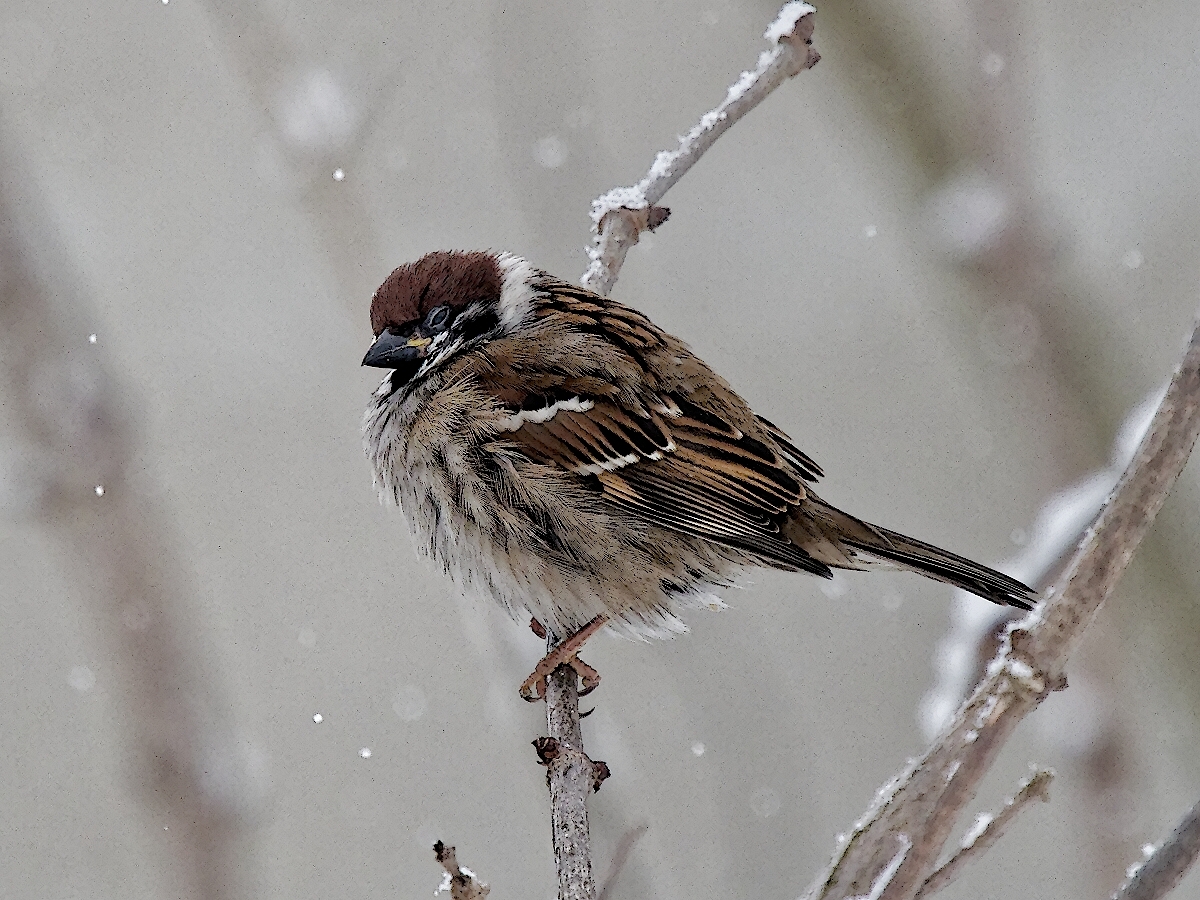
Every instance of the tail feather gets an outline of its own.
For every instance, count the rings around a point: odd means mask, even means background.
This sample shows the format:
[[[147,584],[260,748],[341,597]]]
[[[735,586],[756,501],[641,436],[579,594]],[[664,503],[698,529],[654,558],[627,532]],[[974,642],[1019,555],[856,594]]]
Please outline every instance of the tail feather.
[[[937,547],[886,529],[874,527],[886,543],[845,542],[856,550],[898,564],[904,568],[963,589],[995,603],[1031,610],[1036,599],[1034,590],[1017,580],[985,566]]]
[[[1036,592],[1018,580],[968,559],[919,540],[861,521],[818,500],[818,508],[809,510],[814,524],[818,524],[825,537],[843,549],[846,557],[842,565],[831,559],[824,560],[835,567],[858,568],[861,564],[855,565],[860,554],[897,565],[903,568],[965,590],[995,603],[1030,611],[1036,601]]]

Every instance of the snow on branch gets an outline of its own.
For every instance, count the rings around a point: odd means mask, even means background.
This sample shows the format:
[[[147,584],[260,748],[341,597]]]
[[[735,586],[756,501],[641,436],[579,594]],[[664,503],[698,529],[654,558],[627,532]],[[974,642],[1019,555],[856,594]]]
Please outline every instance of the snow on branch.
[[[912,847],[912,841],[904,834],[899,834],[896,839],[900,847],[889,863],[875,878],[868,894],[853,897],[848,900],[880,900],[901,865]]]
[[[480,881],[474,872],[459,865],[456,856],[456,847],[447,846],[440,840],[433,845],[435,857],[444,869],[443,879],[435,893],[435,897],[449,891],[452,900],[485,900],[490,891],[489,885]]]
[[[1114,894],[1112,900],[1159,900],[1167,895],[1178,883],[1200,855],[1200,800],[1185,815],[1169,837],[1158,846],[1150,848],[1150,853],[1142,863],[1131,868],[1127,882]]]
[[[699,159],[719,137],[788,78],[816,65],[821,57],[812,45],[814,6],[793,0],[784,5],[763,35],[773,46],[760,54],[755,68],[744,72],[729,89],[723,102],[702,116],[698,124],[680,139],[678,149],[659,153],[646,176],[634,185],[614,189],[593,201],[591,214],[594,236],[589,252],[590,263],[581,280],[582,285],[605,296],[615,283],[629,248],[636,244],[642,231],[652,230],[665,221],[668,211],[656,205],[666,193]]]
[[[683,137],[677,150],[660,152],[646,177],[631,187],[614,189],[592,203],[594,241],[589,250],[590,264],[580,283],[606,296],[616,281],[629,248],[636,244],[642,230],[652,230],[666,221],[670,210],[655,205],[724,132],[788,78],[814,66],[821,58],[812,45],[814,7],[806,3],[789,0],[763,34],[772,47],[761,53],[754,70],[744,72],[728,90],[726,98]],[[592,900],[596,891],[590,856],[590,840],[585,800],[609,774],[605,764],[587,759],[580,734],[578,696],[574,672],[562,666],[547,678],[547,720],[550,737],[534,743],[547,768],[551,794],[552,830],[560,900]],[[621,867],[617,863],[605,886],[605,891]],[[898,867],[908,848],[896,857]]]
[[[974,825],[963,838],[958,852],[932,874],[921,887],[916,896],[920,898],[928,897],[954,880],[966,863],[975,857],[981,856],[996,842],[1016,816],[1033,799],[1049,802],[1048,787],[1054,776],[1051,770],[1037,770],[1022,782],[1018,790],[996,815],[980,814]]]
[[[1066,688],[1065,664],[1107,597],[1111,594],[1157,514],[1189,456],[1200,431],[1200,322],[1133,458],[1063,575],[1034,612],[1009,626],[997,656],[989,664],[985,678],[960,708],[935,744],[894,779],[841,844],[833,860],[807,897],[835,900],[866,894],[893,859],[899,834],[911,839],[914,844],[882,893],[880,900],[912,900],[930,876],[950,832],[1016,725],[1052,691]]]

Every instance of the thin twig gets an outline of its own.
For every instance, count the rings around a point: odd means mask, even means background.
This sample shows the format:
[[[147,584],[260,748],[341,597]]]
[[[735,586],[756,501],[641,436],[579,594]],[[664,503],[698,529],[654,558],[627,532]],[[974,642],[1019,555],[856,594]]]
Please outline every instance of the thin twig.
[[[1178,883],[1200,855],[1200,800],[1185,815],[1169,837],[1135,870],[1127,882],[1113,895],[1112,900],[1159,900],[1167,895]]]
[[[983,855],[999,839],[1016,816],[1033,799],[1049,802],[1048,787],[1054,776],[1052,771],[1043,769],[1035,772],[1022,782],[1017,792],[1009,798],[996,816],[981,815],[973,829],[964,837],[959,851],[929,877],[917,892],[916,897],[927,897],[951,883],[958,875],[961,869],[975,857]]]
[[[867,894],[850,898],[850,900],[881,900],[884,894],[899,868],[903,863],[912,847],[912,840],[905,834],[896,834],[897,851],[888,863],[875,877]]]
[[[586,287],[606,297],[616,281],[628,250],[637,242],[641,231],[654,228],[664,220],[666,211],[656,206],[668,190],[687,172],[724,132],[756,106],[788,78],[815,65],[821,57],[811,45],[814,7],[793,0],[785,4],[763,36],[774,45],[761,53],[754,69],[743,73],[740,79],[730,87],[724,101],[708,113],[682,138],[677,150],[660,152],[646,176],[634,186],[614,189],[593,202],[592,213],[594,240],[589,250],[590,264],[580,282]]]
[[[883,893],[885,900],[911,900],[929,876],[956,821],[1012,731],[1051,691],[1065,687],[1064,666],[1084,632],[1115,587],[1166,498],[1200,434],[1200,327],[1197,323],[1180,364],[1134,458],[1079,550],[1046,601],[1025,619],[1010,626],[1000,652],[988,667],[988,674],[932,747],[885,787],[839,849],[830,866],[807,896],[834,899],[863,894],[893,857],[896,834],[909,835],[914,846]]]
[[[628,830],[622,837],[614,853],[607,873],[597,896],[597,900],[605,900],[629,857],[636,843],[647,830],[649,826],[643,823]]]
[[[435,857],[444,869],[444,878],[434,896],[449,890],[452,900],[484,900],[490,891],[490,886],[480,881],[475,873],[468,869],[460,866],[456,858],[456,847],[447,846],[440,840],[433,845]]]

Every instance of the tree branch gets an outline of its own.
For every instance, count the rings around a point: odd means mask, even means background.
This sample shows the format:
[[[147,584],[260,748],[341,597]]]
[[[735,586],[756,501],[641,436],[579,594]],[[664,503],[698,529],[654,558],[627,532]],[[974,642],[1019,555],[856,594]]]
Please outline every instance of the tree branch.
[[[873,805],[840,846],[828,870],[809,893],[809,898],[845,898],[867,892],[894,857],[897,835],[908,836],[914,845],[881,895],[884,900],[911,900],[928,877],[954,824],[1017,723],[1032,711],[1052,690],[1065,688],[1064,665],[1106,598],[1111,594],[1183,467],[1200,432],[1200,327],[1197,323],[1180,364],[1134,458],[1064,574],[1039,607],[1026,618],[1010,626],[998,655],[988,667],[988,674],[934,745],[879,792]]]
[[[1014,796],[1008,799],[999,813],[994,816],[981,814],[973,828],[964,837],[959,851],[929,877],[915,895],[919,898],[927,897],[951,883],[970,860],[985,853],[999,838],[1020,811],[1033,799],[1048,802],[1048,787],[1054,776],[1053,772],[1043,769],[1035,772],[1023,782]]]
[[[1169,837],[1133,872],[1129,879],[1113,896],[1112,900],[1159,900],[1175,887],[1200,854],[1200,800],[1185,815]]]
[[[659,152],[646,177],[633,186],[614,189],[593,201],[592,212],[594,239],[589,251],[590,263],[581,280],[582,285],[606,297],[616,281],[628,250],[637,243],[642,230],[652,230],[665,220],[667,211],[656,206],[670,188],[687,172],[724,132],[755,107],[788,78],[815,65],[821,57],[811,45],[814,8],[806,3],[794,1],[785,4],[763,36],[774,45],[761,53],[754,69],[743,73],[739,80],[729,88],[725,100],[709,112],[682,138],[676,150]]]
[[[585,799],[598,787],[592,764],[583,751],[578,704],[577,674],[570,666],[559,666],[546,680],[547,727],[552,745],[543,744],[537,748],[546,765],[551,798],[551,815],[553,850],[558,874],[559,900],[594,900],[595,884],[591,861],[589,824]]]
[[[444,878],[434,896],[449,891],[452,900],[485,900],[490,891],[489,885],[480,882],[475,873],[468,869],[460,866],[456,858],[456,847],[447,846],[440,840],[433,845],[435,857],[444,869]]]

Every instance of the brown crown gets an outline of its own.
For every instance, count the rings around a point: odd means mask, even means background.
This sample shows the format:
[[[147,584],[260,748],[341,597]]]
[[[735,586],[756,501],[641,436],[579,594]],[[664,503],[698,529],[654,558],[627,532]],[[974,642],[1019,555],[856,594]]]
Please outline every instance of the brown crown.
[[[433,308],[444,304],[458,310],[478,300],[498,301],[502,287],[502,275],[495,256],[487,252],[435,251],[414,262],[396,268],[373,295],[371,306],[371,327],[376,336],[389,326],[398,326],[422,318]]]

